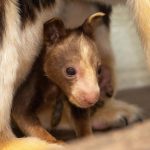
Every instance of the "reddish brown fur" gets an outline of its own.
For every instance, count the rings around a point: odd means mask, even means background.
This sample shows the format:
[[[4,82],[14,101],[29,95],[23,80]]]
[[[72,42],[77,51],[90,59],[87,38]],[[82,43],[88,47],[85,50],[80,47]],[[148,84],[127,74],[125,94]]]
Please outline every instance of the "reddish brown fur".
[[[27,135],[38,137],[45,140],[49,142],[59,142],[43,128],[37,116],[37,114],[41,108],[48,103],[52,107],[48,109],[53,109],[53,103],[58,99],[62,100],[66,100],[65,95],[68,97],[69,106],[71,115],[73,119],[75,125],[75,129],[78,136],[84,136],[92,133],[92,129],[90,123],[90,113],[89,109],[85,109],[79,108],[74,105],[74,102],[77,98],[70,100],[70,92],[72,89],[72,85],[77,81],[72,81],[65,78],[63,74],[60,70],[68,64],[75,64],[81,61],[82,63],[81,48],[79,45],[79,40],[81,37],[86,40],[91,51],[89,53],[89,60],[85,60],[92,66],[97,83],[100,78],[97,74],[97,63],[100,63],[100,59],[96,47],[90,31],[89,35],[89,29],[83,32],[83,26],[79,28],[71,30],[63,30],[64,27],[61,21],[56,19],[46,23],[45,25],[44,40],[44,45],[41,54],[33,66],[30,74],[24,83],[20,87],[15,96],[14,101],[12,113],[13,114],[13,118],[17,124],[20,129]],[[55,30],[55,32],[51,32],[51,30]],[[82,69],[83,73],[84,73],[84,68]],[[52,33],[56,33],[53,36]],[[87,63],[87,68],[89,67]]]

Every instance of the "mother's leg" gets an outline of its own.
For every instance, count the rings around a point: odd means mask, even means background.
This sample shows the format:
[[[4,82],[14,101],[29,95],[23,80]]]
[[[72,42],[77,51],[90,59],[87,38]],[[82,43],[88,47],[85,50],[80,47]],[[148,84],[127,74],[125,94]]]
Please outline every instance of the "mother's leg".
[[[0,4],[0,14],[1,18],[0,29],[1,30],[0,35],[0,88],[0,148],[7,150],[13,150],[17,148],[24,150],[35,149],[37,150],[50,149],[55,147],[62,148],[61,146],[52,145],[48,145],[47,143],[34,138],[30,138],[16,139],[11,130],[10,123],[10,115],[13,97],[15,91],[21,82],[25,77],[29,71],[35,58],[38,54],[38,50],[40,45],[39,41],[42,41],[42,31],[44,18],[47,19],[43,14],[43,19],[40,15],[38,19],[42,19],[43,20],[38,20],[36,25],[30,25],[21,32],[21,23],[19,13],[18,14],[19,9],[17,4],[18,0],[2,0]],[[50,12],[45,11],[44,14],[46,15],[46,12],[50,14]]]

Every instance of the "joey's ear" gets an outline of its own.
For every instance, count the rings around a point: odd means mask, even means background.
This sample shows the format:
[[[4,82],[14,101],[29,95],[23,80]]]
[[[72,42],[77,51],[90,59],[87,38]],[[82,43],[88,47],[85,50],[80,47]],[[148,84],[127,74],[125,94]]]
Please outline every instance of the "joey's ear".
[[[97,26],[99,26],[102,22],[102,17],[106,15],[105,14],[101,12],[98,12],[88,17],[83,24],[82,27],[83,32],[88,35],[93,35],[94,32]]]
[[[66,30],[64,24],[60,19],[54,18],[48,21],[44,24],[44,42],[46,42],[48,44],[53,44],[57,42],[63,38],[66,34]]]

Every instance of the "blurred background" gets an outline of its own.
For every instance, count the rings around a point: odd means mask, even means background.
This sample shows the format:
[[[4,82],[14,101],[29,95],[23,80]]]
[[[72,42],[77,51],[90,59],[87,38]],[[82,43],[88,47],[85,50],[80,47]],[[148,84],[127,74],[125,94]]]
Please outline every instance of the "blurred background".
[[[149,104],[150,98],[150,72],[146,63],[146,60],[144,55],[144,51],[141,45],[139,37],[137,32],[132,18],[129,13],[129,10],[124,6],[114,6],[111,21],[111,40],[115,58],[116,63],[115,68],[117,75],[117,79],[116,77],[117,82],[118,92],[116,97],[120,99],[124,100],[137,105],[142,108],[145,114],[145,117],[150,117],[150,102]]]
[[[150,73],[147,67],[143,49],[142,49],[141,45],[135,26],[127,8],[119,5],[114,7],[113,10],[111,22],[111,37],[112,45],[116,62],[115,68],[117,73],[117,85],[119,90],[142,87],[149,86],[150,84]]]

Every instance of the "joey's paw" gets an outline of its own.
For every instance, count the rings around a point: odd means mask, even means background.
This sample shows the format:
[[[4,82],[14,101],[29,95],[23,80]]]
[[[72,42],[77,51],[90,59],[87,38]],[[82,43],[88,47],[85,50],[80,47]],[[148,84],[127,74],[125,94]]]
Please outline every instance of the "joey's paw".
[[[132,124],[136,122],[141,122],[143,119],[142,110],[137,107],[133,105],[121,101],[113,100],[109,100],[111,101],[107,101],[103,107],[98,110],[97,111],[93,117],[92,120],[92,127],[95,129],[99,130],[103,130],[113,128],[117,128],[124,127],[130,124]]]

